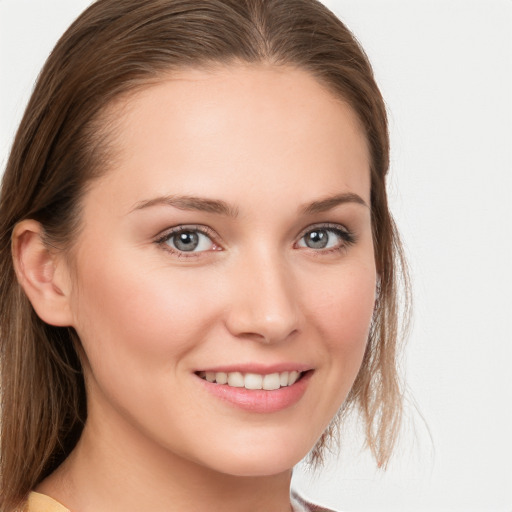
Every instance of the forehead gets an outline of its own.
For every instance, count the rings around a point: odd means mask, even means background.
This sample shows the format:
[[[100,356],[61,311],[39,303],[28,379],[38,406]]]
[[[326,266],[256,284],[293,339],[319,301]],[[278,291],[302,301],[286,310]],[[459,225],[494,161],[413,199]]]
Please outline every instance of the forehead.
[[[115,181],[119,192],[125,191],[127,200],[143,195],[170,194],[176,189],[181,193],[221,196],[228,201],[244,190],[249,200],[249,192],[270,193],[269,185],[277,192],[291,190],[297,200],[307,202],[311,195],[327,195],[332,191],[350,191],[358,193],[369,203],[370,176],[368,144],[359,120],[349,105],[324,87],[308,73],[300,69],[264,64],[222,66],[206,69],[187,69],[164,76],[159,81],[125,97],[111,108],[110,115],[115,121],[114,151],[117,156],[114,167],[101,181]]]

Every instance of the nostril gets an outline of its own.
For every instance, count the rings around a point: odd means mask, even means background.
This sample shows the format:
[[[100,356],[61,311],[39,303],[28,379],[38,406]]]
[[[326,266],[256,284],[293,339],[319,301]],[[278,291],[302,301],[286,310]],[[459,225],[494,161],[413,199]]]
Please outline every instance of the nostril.
[[[281,342],[286,341],[295,336],[298,331],[297,329],[294,329],[290,332],[267,329],[261,329],[262,333],[254,332],[243,332],[238,334],[237,337],[239,338],[266,344],[280,343]]]

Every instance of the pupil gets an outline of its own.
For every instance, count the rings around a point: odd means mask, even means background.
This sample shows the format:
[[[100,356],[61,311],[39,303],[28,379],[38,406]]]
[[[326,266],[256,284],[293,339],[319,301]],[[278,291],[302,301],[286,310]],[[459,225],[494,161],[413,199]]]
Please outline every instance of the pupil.
[[[192,251],[198,246],[199,238],[197,234],[193,232],[187,232],[189,231],[181,233],[175,237],[175,245],[178,250],[185,251]]]
[[[328,236],[326,231],[313,231],[309,233],[307,239],[307,243],[308,247],[313,248],[325,248],[328,242]]]

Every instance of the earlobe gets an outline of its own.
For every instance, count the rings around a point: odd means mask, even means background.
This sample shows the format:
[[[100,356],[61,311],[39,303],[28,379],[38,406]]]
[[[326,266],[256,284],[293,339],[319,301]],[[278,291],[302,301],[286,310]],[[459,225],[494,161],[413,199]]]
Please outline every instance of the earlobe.
[[[32,220],[24,220],[17,224],[14,229],[12,239],[12,254],[14,266],[18,280],[39,317],[48,324],[58,326],[72,326],[72,318],[69,300],[70,284],[69,274],[65,260],[61,253],[49,249],[43,240],[43,228],[39,222]]]

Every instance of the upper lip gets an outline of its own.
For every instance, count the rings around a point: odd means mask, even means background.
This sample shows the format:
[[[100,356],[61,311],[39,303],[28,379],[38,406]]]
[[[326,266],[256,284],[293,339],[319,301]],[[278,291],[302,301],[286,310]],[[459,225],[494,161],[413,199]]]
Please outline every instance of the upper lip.
[[[293,371],[304,372],[313,369],[311,365],[296,363],[285,362],[268,365],[269,364],[261,364],[252,362],[250,363],[244,363],[224,365],[205,367],[197,370],[197,372],[214,372],[233,373],[231,372],[250,373],[265,375],[275,373],[280,373],[288,371]]]

